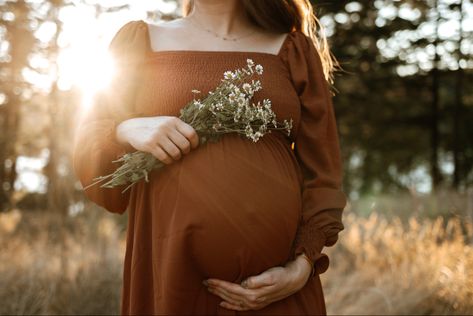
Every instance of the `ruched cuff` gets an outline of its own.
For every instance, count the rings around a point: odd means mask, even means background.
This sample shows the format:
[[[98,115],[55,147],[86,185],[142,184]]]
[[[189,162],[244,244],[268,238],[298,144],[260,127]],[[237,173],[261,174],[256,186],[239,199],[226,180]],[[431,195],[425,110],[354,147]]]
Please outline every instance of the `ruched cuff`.
[[[307,225],[301,227],[298,231],[298,233],[294,242],[293,251],[294,258],[303,253],[305,253],[310,260],[313,264],[313,271],[310,277],[312,277],[316,274],[320,275],[328,269],[329,265],[329,257],[325,254],[321,252],[326,242],[326,238],[324,234],[321,230],[314,226]]]

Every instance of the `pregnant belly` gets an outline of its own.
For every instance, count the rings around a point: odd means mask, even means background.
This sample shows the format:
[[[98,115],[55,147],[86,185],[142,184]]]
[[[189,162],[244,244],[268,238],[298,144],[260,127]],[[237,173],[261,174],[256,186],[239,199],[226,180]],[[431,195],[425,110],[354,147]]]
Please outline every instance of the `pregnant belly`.
[[[167,189],[159,192],[155,199],[163,206],[157,209],[160,232],[158,235],[164,248],[175,247],[162,253],[170,260],[173,252],[177,249],[186,254],[195,267],[203,277],[212,277],[232,281],[263,272],[267,269],[285,263],[288,258],[296,232],[301,208],[300,186],[293,158],[283,142],[275,136],[266,135],[257,144],[236,135],[226,135],[220,142],[207,144],[197,149],[156,176],[154,186]],[[166,240],[173,241],[166,246]]]

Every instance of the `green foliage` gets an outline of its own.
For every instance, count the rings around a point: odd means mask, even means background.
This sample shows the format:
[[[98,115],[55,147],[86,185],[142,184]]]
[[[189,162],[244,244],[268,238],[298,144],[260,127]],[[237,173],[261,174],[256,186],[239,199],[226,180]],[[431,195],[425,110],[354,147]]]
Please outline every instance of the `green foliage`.
[[[316,13],[326,27],[333,52],[343,69],[335,78],[335,86],[338,91],[334,99],[341,140],[342,149],[345,160],[345,191],[360,193],[407,191],[409,182],[402,179],[411,178],[413,171],[431,167],[433,150],[440,152],[438,161],[444,186],[452,186],[452,171],[453,139],[461,137],[461,161],[453,167],[462,169],[460,184],[465,188],[473,183],[472,154],[471,127],[466,124],[468,118],[472,119],[471,84],[459,92],[456,80],[459,56],[458,49],[460,38],[458,31],[454,37],[445,37],[442,33],[426,32],[427,27],[435,28],[438,16],[439,22],[460,20],[459,5],[449,5],[444,1],[404,1],[379,0],[375,1],[313,1]],[[436,41],[442,53],[438,65],[439,87],[436,92],[439,97],[438,120],[433,117],[432,108],[433,88],[432,84],[433,58],[432,48]],[[461,91],[462,110],[459,122],[454,122],[455,95]],[[465,74],[464,82],[472,81],[471,67],[473,60],[468,56],[462,56],[470,67],[464,70]],[[433,124],[437,126],[440,140],[437,146],[431,142]],[[455,124],[460,124],[458,136],[454,133]],[[462,34],[464,46],[468,34]],[[349,162],[353,159],[357,160],[356,166]]]

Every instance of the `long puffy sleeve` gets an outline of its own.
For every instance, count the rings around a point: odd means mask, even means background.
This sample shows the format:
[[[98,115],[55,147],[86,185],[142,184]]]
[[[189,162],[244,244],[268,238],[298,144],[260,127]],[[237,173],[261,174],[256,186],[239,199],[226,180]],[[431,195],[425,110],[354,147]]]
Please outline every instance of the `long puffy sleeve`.
[[[325,272],[329,265],[329,257],[322,252],[323,246],[333,246],[338,239],[338,233],[345,228],[342,222],[342,213],[347,201],[346,195],[341,191],[342,181],[342,163],[335,115],[329,88],[324,76],[321,59],[317,49],[311,39],[300,31],[295,31],[287,35],[292,37],[286,48],[285,60],[294,86],[299,96],[301,109],[301,117],[294,144],[294,152],[300,165],[303,176],[302,199],[302,215],[297,234],[293,246],[293,258],[302,253],[306,254],[314,265],[313,275]]]
[[[95,96],[92,106],[81,117],[75,133],[72,158],[74,171],[79,180],[84,187],[92,183],[94,178],[112,173],[119,165],[111,162],[125,153],[135,151],[131,145],[119,143],[116,137],[115,131],[118,124],[124,120],[141,115],[133,110],[136,88],[139,81],[140,67],[144,58],[148,43],[147,38],[147,25],[142,21],[131,21],[122,26],[113,38],[109,45],[109,53],[114,62],[115,73],[111,81],[110,87],[100,92]],[[127,209],[131,191],[121,192],[126,185],[113,188],[101,188],[99,183],[84,190],[85,195],[93,202],[113,213],[123,214]]]

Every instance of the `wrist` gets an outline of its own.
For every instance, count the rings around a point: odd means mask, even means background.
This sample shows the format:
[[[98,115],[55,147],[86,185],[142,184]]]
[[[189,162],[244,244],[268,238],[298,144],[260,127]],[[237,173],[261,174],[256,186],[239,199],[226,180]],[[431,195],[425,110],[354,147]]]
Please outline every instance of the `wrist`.
[[[306,281],[309,277],[314,275],[314,268],[313,264],[306,254],[302,253],[297,256],[295,260],[298,272],[304,279]]]
[[[294,280],[296,284],[295,287],[300,288],[305,285],[305,284],[311,275],[313,275],[313,270],[312,266],[309,262],[310,260],[304,258],[305,254],[299,254],[294,260],[290,262],[289,266],[292,270],[294,274]]]
[[[128,145],[128,141],[126,139],[126,135],[127,135],[126,131],[127,127],[127,121],[129,120],[126,120],[119,123],[115,126],[115,134],[114,136],[116,141],[120,144],[124,146]]]

